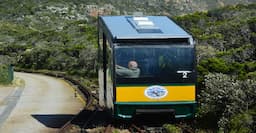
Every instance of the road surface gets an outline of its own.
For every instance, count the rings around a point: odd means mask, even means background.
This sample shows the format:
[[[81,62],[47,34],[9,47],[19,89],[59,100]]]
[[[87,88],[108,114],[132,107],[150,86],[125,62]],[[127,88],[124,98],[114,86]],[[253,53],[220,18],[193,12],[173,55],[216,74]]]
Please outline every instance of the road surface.
[[[8,94],[4,99],[5,101],[0,104],[0,109],[2,110],[0,113],[0,132],[9,133],[42,133],[57,132],[61,126],[76,114],[84,107],[84,102],[74,96],[74,91],[71,86],[62,80],[47,76],[39,75],[35,74],[21,73],[15,73],[15,76],[19,77],[25,80],[25,87],[12,89],[12,92],[6,91]]]

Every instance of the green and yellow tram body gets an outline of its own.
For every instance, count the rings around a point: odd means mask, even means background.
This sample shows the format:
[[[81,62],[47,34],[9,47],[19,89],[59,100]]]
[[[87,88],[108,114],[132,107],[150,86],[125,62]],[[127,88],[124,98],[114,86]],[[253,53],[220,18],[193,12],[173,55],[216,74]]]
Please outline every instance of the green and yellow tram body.
[[[196,78],[195,49],[192,36],[185,31],[166,16],[147,16],[143,17],[125,16],[101,16],[99,19],[99,71],[99,104],[111,110],[112,110],[114,116],[120,118],[132,118],[135,114],[152,113],[167,113],[174,114],[175,118],[193,118],[195,113],[196,101]],[[118,75],[117,66],[127,67],[129,69],[127,65],[130,61],[134,61],[139,72],[138,76]]]

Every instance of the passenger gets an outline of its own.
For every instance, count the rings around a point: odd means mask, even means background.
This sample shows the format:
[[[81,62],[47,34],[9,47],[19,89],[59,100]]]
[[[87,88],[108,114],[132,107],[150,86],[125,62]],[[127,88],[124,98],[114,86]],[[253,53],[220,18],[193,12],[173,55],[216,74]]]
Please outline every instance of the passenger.
[[[139,77],[140,73],[140,68],[139,70],[138,65],[136,61],[129,61],[128,66],[128,68],[117,65],[116,66],[116,72],[117,76],[129,78],[135,78]]]

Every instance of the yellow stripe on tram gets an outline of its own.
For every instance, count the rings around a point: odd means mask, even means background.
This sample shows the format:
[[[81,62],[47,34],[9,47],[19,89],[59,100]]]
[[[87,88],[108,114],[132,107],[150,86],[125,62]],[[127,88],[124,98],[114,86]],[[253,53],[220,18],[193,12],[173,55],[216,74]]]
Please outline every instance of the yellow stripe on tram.
[[[148,88],[147,86],[141,86],[135,87],[137,86],[127,87],[129,86],[123,87],[116,87],[116,102],[163,102],[182,101],[195,101],[196,92],[195,91],[195,85],[192,85],[188,86],[162,86],[166,91],[167,92],[165,96],[163,97],[157,98],[153,98],[146,95],[145,92]]]

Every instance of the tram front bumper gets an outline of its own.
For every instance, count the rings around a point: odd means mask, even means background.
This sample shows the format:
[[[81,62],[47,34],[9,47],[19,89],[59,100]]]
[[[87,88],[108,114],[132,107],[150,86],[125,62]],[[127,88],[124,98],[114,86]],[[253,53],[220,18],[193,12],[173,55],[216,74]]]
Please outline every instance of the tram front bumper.
[[[114,116],[118,118],[127,119],[132,118],[136,115],[159,114],[166,114],[170,116],[170,117],[174,116],[176,118],[193,118],[195,113],[196,103],[197,102],[193,101],[191,102],[166,102],[152,103],[154,102],[149,103],[145,102],[145,103],[140,102],[132,103],[124,102],[120,103],[115,103]]]

